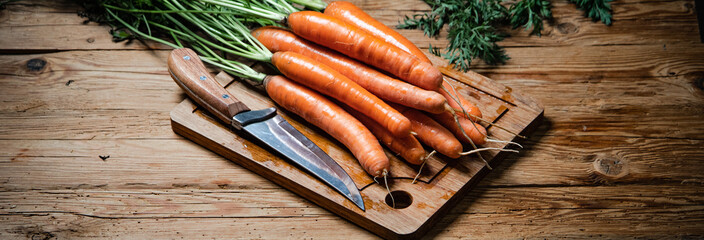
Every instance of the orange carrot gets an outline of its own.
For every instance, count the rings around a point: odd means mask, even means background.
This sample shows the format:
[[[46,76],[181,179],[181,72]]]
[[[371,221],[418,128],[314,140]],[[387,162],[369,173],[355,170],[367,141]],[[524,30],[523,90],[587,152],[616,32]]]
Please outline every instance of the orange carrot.
[[[253,30],[252,35],[258,40],[268,49],[273,52],[288,51],[299,53],[331,67],[355,82],[375,95],[384,100],[421,110],[433,113],[439,113],[446,110],[446,101],[444,97],[436,92],[422,89],[407,83],[390,77],[364,64],[331,50],[306,40],[285,29],[268,26]]]
[[[457,124],[452,114],[448,112],[443,112],[445,113],[431,115],[432,118],[444,126],[452,132],[457,139],[464,143],[473,143],[478,145],[482,145],[486,143],[487,139],[487,134],[486,129],[482,126],[468,119],[464,118],[457,118],[465,133],[470,137],[471,141],[464,135],[462,131]]]
[[[460,157],[462,153],[462,145],[449,130],[431,118],[419,111],[397,105],[392,105],[411,121],[413,130],[420,141],[434,149],[440,153],[454,159]]]
[[[403,36],[367,14],[361,9],[350,2],[340,1],[334,1],[327,5],[324,11],[324,14],[332,16],[341,20],[349,24],[357,27],[373,35],[382,39],[386,42],[395,46],[413,55],[426,62],[430,63],[430,61],[425,54],[410,41]]]
[[[418,140],[414,136],[410,134],[404,137],[399,137],[393,136],[390,132],[374,121],[363,114],[347,106],[340,105],[348,112],[366,126],[379,141],[394,152],[398,154],[409,163],[417,165],[422,163],[426,153],[424,149]]]
[[[409,120],[393,108],[357,84],[338,72],[327,66],[295,52],[275,52],[272,57],[272,62],[277,68],[282,73],[289,78],[302,84],[323,94],[334,98],[358,111],[362,112],[383,126],[396,136],[402,137],[410,134],[411,128],[411,124]]]
[[[374,36],[384,40],[386,42],[413,55],[422,61],[432,64],[425,54],[414,44],[402,35],[365,13],[363,10],[351,3],[342,1],[336,1],[329,4],[325,9],[324,14],[332,16],[348,24],[356,27]],[[458,111],[458,116],[467,117],[462,111],[463,109],[469,113],[472,120],[476,122],[476,118],[481,118],[481,113],[476,105],[457,95],[450,84],[442,82],[443,89],[438,90],[446,99],[450,106]]]
[[[381,177],[384,173],[389,171],[389,161],[377,140],[367,128],[360,122],[331,101],[318,93],[293,82],[282,76],[270,76],[265,79],[264,85],[269,96],[277,103],[284,108],[300,116],[307,121],[323,130],[339,141],[347,147],[357,159],[366,172],[375,177]]]
[[[427,90],[438,90],[442,83],[442,74],[429,63],[422,61],[410,54],[354,26],[348,24],[334,17],[311,11],[301,11],[290,14],[287,22],[292,31],[303,38],[335,50],[356,59],[388,72],[410,83]]]

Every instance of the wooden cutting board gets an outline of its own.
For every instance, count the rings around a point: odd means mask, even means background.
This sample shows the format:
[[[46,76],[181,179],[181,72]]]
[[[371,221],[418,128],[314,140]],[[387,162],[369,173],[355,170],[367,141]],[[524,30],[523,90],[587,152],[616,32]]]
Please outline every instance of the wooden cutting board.
[[[391,173],[388,183],[395,201],[395,209],[382,179],[377,179],[382,184],[377,184],[359,165],[357,161],[345,147],[321,130],[309,124],[297,116],[280,109],[279,114],[336,160],[350,175],[361,192],[367,211],[362,211],[351,202],[332,189],[267,149],[260,146],[242,132],[233,131],[203,111],[187,98],[170,112],[173,131],[264,177],[360,226],[385,238],[416,238],[421,236],[490,170],[474,155],[453,160],[437,154],[428,161],[416,183],[411,183],[419,168],[408,164],[387,150],[391,163]],[[532,99],[474,72],[463,73],[450,69],[442,59],[431,56],[433,62],[463,97],[477,103],[486,119],[512,131],[526,135],[538,125],[543,115],[543,107]],[[260,109],[276,106],[259,87],[237,81],[225,73],[220,73],[216,78],[230,92],[252,109]],[[495,127],[487,126],[488,134],[498,139],[518,141],[509,133]],[[494,151],[481,153],[489,163],[495,163],[509,153]],[[507,144],[487,143],[485,147],[505,148]]]

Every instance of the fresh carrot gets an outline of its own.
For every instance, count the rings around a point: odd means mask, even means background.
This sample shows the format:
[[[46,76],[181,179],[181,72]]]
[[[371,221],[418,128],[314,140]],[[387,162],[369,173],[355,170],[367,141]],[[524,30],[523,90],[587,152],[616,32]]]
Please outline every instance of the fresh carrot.
[[[462,145],[456,137],[446,128],[423,113],[419,111],[401,106],[397,105],[391,105],[398,110],[411,121],[413,130],[420,141],[434,149],[440,153],[454,159],[460,157],[462,153]]]
[[[284,108],[300,116],[310,123],[320,128],[345,145],[357,159],[366,172],[375,177],[380,177],[389,171],[389,161],[377,140],[367,128],[360,122],[333,102],[316,92],[298,84],[282,76],[269,76],[264,81],[264,85],[269,96],[277,103]]]
[[[484,145],[487,141],[487,134],[486,130],[483,126],[465,118],[456,118],[459,122],[459,127],[452,114],[448,112],[443,113],[430,115],[432,118],[444,126],[452,132],[457,139],[464,143],[473,143],[479,145]],[[465,132],[470,139],[465,137]],[[459,129],[461,125],[462,129]],[[464,134],[462,131],[464,129]]]
[[[382,23],[378,21],[366,13],[361,9],[352,3],[343,1],[335,1],[328,4],[324,11],[324,14],[332,16],[341,20],[349,24],[357,27],[373,35],[382,39],[386,42],[395,46],[413,55],[426,62],[430,63],[430,61],[425,54],[406,38],[397,32],[391,29]]]
[[[338,72],[331,68],[314,60],[300,54],[292,52],[275,52],[272,57],[272,62],[277,68],[282,73],[289,78],[302,84],[323,94],[334,98],[358,111],[362,112],[383,126],[396,136],[405,136],[411,133],[411,125],[410,121],[396,110],[357,84]]]
[[[348,24],[356,27],[374,36],[384,40],[386,42],[413,55],[422,61],[432,64],[430,60],[416,45],[399,33],[373,18],[358,7],[351,3],[342,1],[336,1],[331,3],[324,9],[324,14],[332,16]],[[438,90],[446,99],[450,106],[458,111],[458,115],[466,118],[470,118],[475,122],[477,118],[481,118],[481,113],[475,104],[473,104],[455,93],[455,89],[449,84],[443,81],[442,88]],[[463,108],[470,116],[461,111]]]
[[[339,53],[306,40],[285,29],[276,27],[267,26],[253,30],[252,35],[264,45],[268,49],[273,52],[286,51],[290,51],[302,54],[328,66],[336,70],[380,98],[385,100],[428,112],[435,113],[446,111],[446,100],[442,95],[434,91],[430,91],[419,88],[415,86],[388,76],[366,65]]]
[[[399,137],[393,136],[390,132],[368,117],[361,113],[347,106],[340,105],[349,113],[365,125],[380,142],[399,155],[408,162],[412,164],[417,165],[422,163],[426,154],[425,150],[420,143],[414,136],[410,134],[404,137]]]
[[[302,11],[289,14],[287,21],[288,25],[294,33],[308,40],[330,48],[390,73],[410,83],[427,90],[438,90],[442,83],[442,73],[429,63],[422,61],[410,54],[354,26],[348,24],[334,17],[311,11]]]
[[[405,50],[419,59],[424,62],[432,64],[425,54],[420,51],[414,44],[398,33],[377,21],[352,4],[348,3],[341,3],[333,2],[329,8],[325,10],[326,14],[334,15],[343,21],[365,31],[370,34],[384,40],[388,43]],[[438,118],[438,116],[432,116],[439,121],[447,121],[447,116],[460,116],[460,118],[453,117],[454,124],[448,123],[444,125],[457,129],[457,133],[463,133],[458,138],[464,140],[469,140],[469,144],[476,149],[466,153],[482,151],[492,149],[488,148],[478,149],[472,138],[480,139],[473,133],[479,133],[478,128],[457,127],[457,123],[463,126],[469,125],[463,119],[470,119],[474,121],[481,119],[481,113],[477,106],[462,98],[451,85],[443,81],[441,89],[437,89],[446,99],[449,104],[456,111],[451,115],[445,115],[445,118]],[[483,133],[482,144],[486,141],[499,141],[490,139]],[[462,129],[468,130],[473,137],[467,138]],[[480,155],[478,155],[480,159],[484,161],[489,169],[491,168],[486,160]],[[470,122],[474,126],[474,122]],[[517,136],[521,136],[515,133]]]
[[[412,54],[421,60],[432,64],[428,57],[410,41],[397,32],[378,21],[367,14],[363,10],[348,2],[338,1],[330,3],[325,10],[325,14],[333,16],[372,35],[385,40],[386,42]],[[469,126],[469,122],[461,120],[462,118],[474,121],[481,120],[490,124],[491,123],[482,119],[482,114],[477,106],[459,95],[455,88],[450,85],[447,81],[443,81],[441,88],[437,91],[445,97],[447,102],[450,106],[461,119],[458,119],[463,126]],[[475,78],[486,78],[473,71],[468,71],[469,76]],[[501,127],[497,126],[498,128],[502,129],[524,139],[525,137]],[[487,138],[484,132],[485,140],[500,142],[507,142]],[[435,119],[439,121],[447,121],[446,114],[444,119]],[[509,141],[508,144],[517,144]],[[464,137],[457,137],[461,139],[467,139]],[[478,141],[482,144],[486,141]],[[448,125],[449,126],[455,126],[456,124]],[[463,127],[466,130],[471,128]]]

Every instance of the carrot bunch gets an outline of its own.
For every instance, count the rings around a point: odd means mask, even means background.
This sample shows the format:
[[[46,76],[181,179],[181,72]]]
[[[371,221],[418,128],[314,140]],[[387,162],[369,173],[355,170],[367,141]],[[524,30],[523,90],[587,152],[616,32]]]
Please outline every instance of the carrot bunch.
[[[291,30],[267,27],[254,30],[253,35],[271,51],[294,51],[312,58],[330,66],[389,101],[401,104],[408,107],[395,106],[395,108],[410,120],[417,139],[439,152],[451,158],[457,158],[463,155],[461,142],[470,143],[474,148],[486,142],[487,136],[484,127],[473,122],[482,115],[477,106],[458,96],[452,87],[444,81],[442,75],[417,48],[399,34],[375,20],[352,4],[344,2],[333,2],[327,6],[324,14],[310,11],[295,12],[289,15],[287,24]],[[377,71],[374,68],[383,70],[420,88],[407,88],[413,92],[403,91],[388,91],[395,88],[381,89],[377,87],[400,82]],[[399,154],[411,149],[400,149],[392,142],[381,141]],[[402,155],[409,163],[422,163],[423,159]],[[379,139],[387,139],[385,133],[375,132]],[[433,107],[419,104],[433,102]],[[464,118],[458,119],[456,114],[461,112]],[[425,110],[430,116],[414,109]],[[370,84],[369,77],[374,77],[374,83]],[[432,96],[435,98],[426,98],[423,102],[423,96]],[[409,98],[401,97],[409,94]]]
[[[352,4],[345,2],[334,2],[326,6],[322,2],[297,0],[298,4],[319,9],[325,8],[324,13],[313,11],[301,11],[284,1],[271,1],[255,4],[239,0],[180,1],[173,0],[153,0],[154,9],[131,9],[127,11],[116,6],[104,6],[112,19],[116,20],[135,35],[175,47],[189,46],[198,52],[202,60],[242,78],[263,82],[267,92],[276,103],[322,129],[345,145],[369,174],[375,177],[385,176],[391,171],[388,159],[379,141],[413,165],[422,164],[428,157],[421,143],[450,158],[456,158],[477,151],[463,152],[463,143],[469,143],[474,148],[490,140],[484,127],[476,122],[482,115],[477,106],[459,96],[443,78],[442,74],[418,48],[398,33],[377,21]],[[218,51],[258,61],[270,62],[285,76],[268,76],[252,69],[247,65],[223,57]],[[146,22],[147,26],[172,37],[171,42],[146,33],[123,19],[131,18]],[[251,23],[262,25],[279,25],[258,28],[250,32]]]

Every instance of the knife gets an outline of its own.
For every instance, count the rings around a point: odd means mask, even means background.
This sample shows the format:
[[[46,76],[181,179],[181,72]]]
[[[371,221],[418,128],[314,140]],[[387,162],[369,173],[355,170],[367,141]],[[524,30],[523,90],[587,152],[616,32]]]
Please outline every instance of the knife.
[[[245,131],[263,143],[287,158],[343,195],[364,211],[365,207],[360,193],[350,176],[328,155],[280,116],[276,112],[276,108],[270,108],[252,111],[242,102],[228,92],[224,87],[219,84],[207,70],[195,52],[186,48],[174,49],[168,58],[168,68],[173,79],[187,94],[193,100],[223,122],[228,124],[239,131]]]

